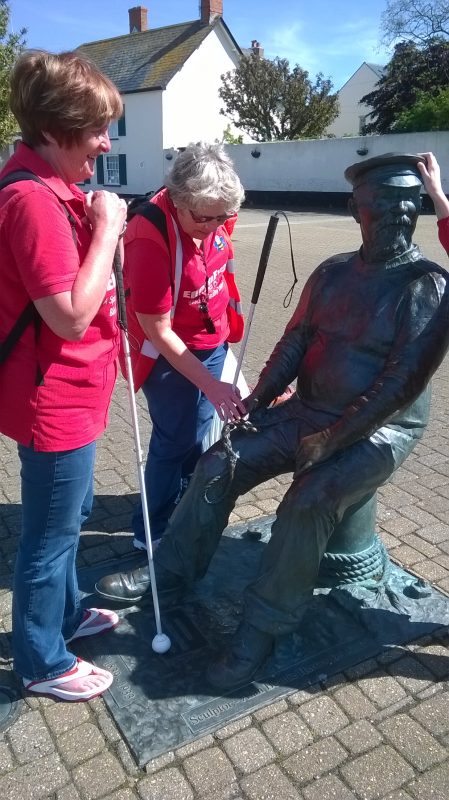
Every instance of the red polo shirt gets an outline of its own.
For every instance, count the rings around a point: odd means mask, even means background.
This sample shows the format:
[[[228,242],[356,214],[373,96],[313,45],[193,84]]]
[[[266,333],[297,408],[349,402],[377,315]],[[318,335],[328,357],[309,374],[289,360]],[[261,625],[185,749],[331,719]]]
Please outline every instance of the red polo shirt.
[[[179,223],[176,210],[168,199],[168,209],[178,228],[182,252],[182,269],[179,293],[172,325],[173,330],[190,350],[213,349],[225,342],[229,334],[227,311],[229,293],[225,277],[226,266],[230,256],[228,241],[221,225],[203,241],[203,253],[190,236],[186,234]],[[127,284],[131,290],[132,311],[142,314],[156,315],[169,312],[173,304],[173,270],[168,249],[159,243],[160,237],[151,223],[142,216],[136,215],[129,224],[125,237],[125,268]],[[200,313],[200,302],[207,302],[208,314],[214,323],[215,333],[208,333],[205,326],[204,314]],[[169,217],[168,225],[172,227]]]
[[[95,440],[106,427],[108,409],[117,371],[116,362],[119,338],[116,316],[115,280],[112,273],[103,303],[81,341],[67,341],[57,336],[43,321],[36,341],[34,325],[29,326],[6,361],[0,367],[0,432],[25,445],[33,445],[37,451],[61,451],[81,447]],[[68,186],[54,174],[50,166],[28,147],[22,143],[0,174],[1,178],[13,171],[27,169],[40,177],[52,191],[34,181],[22,181],[0,190],[0,340],[4,339],[29,301],[71,290],[80,266],[87,254],[91,240],[90,226],[85,215],[84,194],[74,185]],[[68,208],[75,221],[76,241],[75,245],[71,226],[60,200]]]

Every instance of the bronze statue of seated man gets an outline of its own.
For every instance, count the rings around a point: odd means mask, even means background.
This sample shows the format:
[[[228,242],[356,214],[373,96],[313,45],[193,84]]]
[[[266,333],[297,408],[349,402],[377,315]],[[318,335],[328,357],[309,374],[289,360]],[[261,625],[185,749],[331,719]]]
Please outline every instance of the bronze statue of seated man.
[[[295,473],[279,508],[255,578],[245,590],[243,618],[228,650],[209,668],[208,681],[222,691],[249,682],[270,653],[276,636],[297,630],[314,588],[326,544],[347,510],[387,481],[415,446],[427,424],[430,396],[428,382],[447,350],[449,331],[447,272],[422,256],[412,238],[420,210],[421,179],[416,166],[421,157],[389,153],[350,166],[344,174],[354,187],[349,209],[361,228],[362,248],[357,252],[336,255],[323,262],[308,279],[293,315],[246,402],[252,427],[238,424],[229,436],[236,463],[230,463],[223,441],[216,444],[201,457],[189,487],[172,516],[154,558],[158,589],[165,602],[178,601],[185,587],[204,576],[238,496],[280,473]],[[107,599],[135,602],[150,590],[147,566],[134,571],[107,576],[99,581],[96,591]],[[296,378],[298,391],[280,407],[267,407]]]

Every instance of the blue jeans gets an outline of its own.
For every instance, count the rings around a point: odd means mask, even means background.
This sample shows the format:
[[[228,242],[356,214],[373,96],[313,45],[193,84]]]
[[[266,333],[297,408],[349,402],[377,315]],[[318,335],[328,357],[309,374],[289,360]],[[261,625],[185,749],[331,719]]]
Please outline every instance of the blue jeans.
[[[170,365],[164,357],[160,356],[142,388],[146,398],[153,426],[145,472],[145,483],[149,512],[152,541],[158,540],[162,536],[176,504],[187,485],[202,451],[202,441],[212,423],[214,407],[197,387]],[[220,379],[228,346],[224,344],[212,350],[196,350],[192,352],[204,365],[214,377]],[[134,513],[132,523],[135,538],[145,544],[145,535],[142,508],[139,501]]]
[[[21,676],[33,680],[54,678],[71,669],[75,662],[75,656],[67,650],[63,639],[69,638],[81,622],[82,614],[80,607],[75,561],[81,526],[90,513],[93,499],[93,473],[96,446],[94,442],[83,447],[64,452],[36,452],[32,448],[19,445],[18,451],[21,462],[22,508],[22,531],[19,543],[14,577],[12,618],[13,622],[12,645],[15,671]]]

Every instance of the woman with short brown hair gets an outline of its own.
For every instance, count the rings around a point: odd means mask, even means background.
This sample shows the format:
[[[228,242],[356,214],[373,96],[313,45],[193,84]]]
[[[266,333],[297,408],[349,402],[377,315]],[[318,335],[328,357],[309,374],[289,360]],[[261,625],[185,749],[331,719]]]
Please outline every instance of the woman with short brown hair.
[[[96,157],[110,151],[108,124],[123,112],[118,89],[89,62],[74,53],[53,54],[34,50],[21,55],[12,73],[10,104],[22,130],[23,140],[0,174],[5,184],[0,193],[0,342],[7,338],[24,309],[30,307],[35,323],[27,326],[0,368],[0,432],[17,442],[21,468],[22,492],[22,527],[14,575],[12,644],[15,669],[27,690],[72,701],[88,700],[104,691],[112,682],[112,674],[75,657],[67,648],[67,642],[115,627],[119,619],[115,613],[101,609],[80,609],[75,563],[81,523],[87,518],[92,504],[95,443],[105,428],[109,403],[116,376],[119,338],[116,317],[115,281],[110,269],[125,219],[127,205],[114,194],[102,190],[85,194],[75,185],[93,177]]]

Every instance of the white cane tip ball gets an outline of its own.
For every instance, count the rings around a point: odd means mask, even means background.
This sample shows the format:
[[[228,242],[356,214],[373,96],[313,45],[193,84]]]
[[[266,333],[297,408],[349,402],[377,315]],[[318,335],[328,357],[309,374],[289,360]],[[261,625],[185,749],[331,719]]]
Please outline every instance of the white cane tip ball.
[[[171,642],[168,636],[164,634],[157,634],[152,641],[152,650],[156,653],[162,654],[168,651],[171,646]]]

